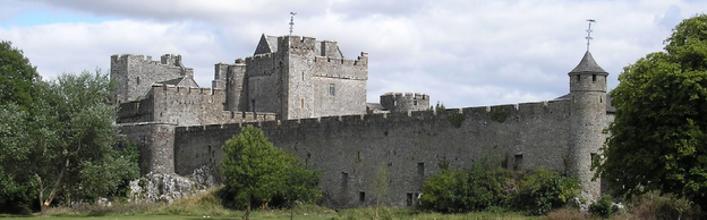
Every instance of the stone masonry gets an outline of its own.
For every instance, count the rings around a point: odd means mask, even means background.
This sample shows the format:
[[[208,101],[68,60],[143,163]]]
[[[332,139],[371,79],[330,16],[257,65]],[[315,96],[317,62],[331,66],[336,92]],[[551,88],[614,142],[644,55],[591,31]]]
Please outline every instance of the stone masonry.
[[[332,207],[356,207],[382,203],[395,206],[413,206],[417,201],[423,180],[439,170],[442,163],[457,168],[469,168],[475,161],[490,160],[510,169],[521,170],[547,168],[578,177],[581,183],[583,196],[593,201],[603,192],[598,180],[592,180],[591,160],[606,139],[602,131],[613,119],[613,110],[606,96],[606,72],[598,66],[590,53],[586,52],[580,62],[569,74],[570,93],[553,100],[530,103],[450,109],[438,112],[430,108],[428,95],[417,93],[387,93],[380,96],[380,103],[366,103],[366,85],[368,77],[368,55],[362,52],[356,59],[346,59],[335,41],[318,41],[314,38],[294,36],[277,37],[262,35],[253,55],[237,59],[231,64],[219,63],[215,65],[212,88],[200,88],[193,80],[193,70],[183,66],[180,55],[164,55],[159,63],[136,55],[111,56],[111,77],[119,85],[115,92],[116,101],[120,103],[118,127],[125,136],[140,147],[142,173],[160,173],[187,176],[199,170],[210,170],[216,183],[222,179],[218,173],[218,165],[223,159],[222,145],[245,125],[259,126],[275,145],[298,156],[307,166],[321,173],[320,184],[325,196],[324,203]],[[390,183],[386,195],[376,195],[374,183],[380,169],[388,169]]]

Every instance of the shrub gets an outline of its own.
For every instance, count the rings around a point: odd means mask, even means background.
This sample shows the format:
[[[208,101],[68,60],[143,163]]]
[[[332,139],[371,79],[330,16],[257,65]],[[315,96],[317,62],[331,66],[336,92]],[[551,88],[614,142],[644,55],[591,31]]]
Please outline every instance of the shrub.
[[[227,141],[224,146],[225,155],[222,166],[222,171],[225,178],[224,189],[221,194],[227,205],[237,208],[250,210],[251,207],[292,207],[296,201],[305,202],[316,201],[320,196],[318,185],[318,176],[315,172],[305,169],[297,158],[273,146],[260,129],[250,126],[245,126],[240,133]]]
[[[514,182],[510,171],[500,168],[494,168],[482,163],[477,163],[469,170],[445,170],[431,177],[423,184],[422,193],[420,200],[422,209],[432,210],[442,212],[456,212],[479,211],[491,209],[501,209],[507,205],[514,190],[513,183]]]
[[[459,170],[452,170],[446,169],[430,177],[423,183],[422,190],[422,195],[420,198],[420,207],[423,209],[432,210],[440,212],[462,212],[467,210],[464,204],[463,193],[465,182],[468,178],[468,174],[466,172]]]
[[[604,218],[608,218],[612,215],[618,211],[618,209],[613,203],[612,197],[608,196],[602,196],[599,200],[589,206],[589,212],[594,215],[597,216]]]
[[[632,201],[630,212],[632,215],[638,219],[653,219],[657,220],[668,219],[705,219],[704,213],[701,212],[700,207],[683,198],[678,198],[672,195],[661,195],[656,192],[651,192],[640,196]]]
[[[521,181],[518,194],[514,197],[514,205],[519,209],[534,215],[539,215],[544,214],[553,209],[558,208],[564,205],[573,198],[579,196],[579,183],[574,179],[569,177],[563,176],[556,172],[540,169],[525,176]]]

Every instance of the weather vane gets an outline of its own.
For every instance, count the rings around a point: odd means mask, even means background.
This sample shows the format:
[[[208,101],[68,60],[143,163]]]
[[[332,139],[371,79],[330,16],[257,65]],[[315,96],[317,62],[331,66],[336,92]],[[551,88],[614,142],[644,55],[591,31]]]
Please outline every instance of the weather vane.
[[[289,35],[291,36],[293,34],[294,24],[294,16],[298,13],[294,12],[290,12],[291,18],[290,16],[289,29]]]
[[[591,19],[591,18],[586,20],[588,23],[588,29],[586,30],[587,34],[588,35],[584,38],[587,40],[586,47],[587,45],[587,51],[589,51],[590,41],[594,38],[592,37],[591,36],[592,31],[591,27],[592,23],[595,23],[596,21],[595,19]]]

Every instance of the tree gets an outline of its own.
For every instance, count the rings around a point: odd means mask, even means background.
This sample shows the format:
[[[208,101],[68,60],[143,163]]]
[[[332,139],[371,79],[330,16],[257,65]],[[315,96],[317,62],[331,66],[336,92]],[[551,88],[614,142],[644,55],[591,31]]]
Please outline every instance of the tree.
[[[15,103],[25,110],[32,102],[33,92],[35,83],[41,80],[35,68],[23,54],[21,50],[12,47],[11,43],[6,41],[0,41],[0,104]]]
[[[54,203],[57,197],[65,202],[91,200],[97,197],[117,194],[118,188],[130,179],[136,178],[138,174],[136,150],[132,148],[116,149],[116,131],[113,126],[115,115],[115,108],[107,103],[110,92],[110,80],[106,74],[85,72],[80,75],[63,74],[54,81],[47,83],[37,81],[33,87],[37,90],[30,106],[32,115],[13,104],[6,105],[13,114],[4,114],[0,119],[0,138],[14,141],[0,143],[0,150],[11,152],[2,158],[0,169],[4,175],[1,179],[20,184],[21,188],[8,187],[7,189],[31,189],[31,193],[24,192],[34,198],[42,211]]]
[[[707,15],[700,15],[680,22],[666,41],[665,51],[652,53],[625,68],[619,77],[620,83],[610,94],[613,99],[612,103],[616,110],[615,120],[609,128],[610,136],[602,150],[602,157],[597,157],[595,164],[599,175],[607,181],[616,195],[630,197],[654,190],[684,196],[699,205],[707,204]]]
[[[227,199],[233,200],[234,204],[237,208],[246,208],[246,218],[248,218],[252,206],[261,207],[284,205],[292,205],[295,201],[310,202],[319,198],[318,177],[313,171],[306,170],[295,157],[273,146],[260,129],[249,125],[244,127],[239,134],[226,141],[224,148],[225,155],[222,166],[222,171],[225,178],[225,191],[229,194]]]

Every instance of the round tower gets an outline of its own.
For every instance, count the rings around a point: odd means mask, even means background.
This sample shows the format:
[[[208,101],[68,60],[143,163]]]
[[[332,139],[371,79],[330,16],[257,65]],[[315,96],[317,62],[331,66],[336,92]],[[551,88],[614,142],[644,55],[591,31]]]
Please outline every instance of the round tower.
[[[429,96],[425,94],[415,93],[394,93],[390,92],[380,96],[380,103],[384,109],[393,112],[397,112],[420,111],[429,110]]]
[[[572,71],[568,73],[570,80],[570,118],[569,161],[568,168],[569,174],[577,177],[580,182],[582,191],[582,196],[592,201],[598,199],[601,193],[600,186],[600,179],[592,180],[594,174],[591,169],[592,161],[604,143],[605,137],[602,131],[605,127],[606,113],[606,81],[608,74],[597,64],[589,51],[587,51],[578,65]]]

